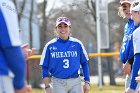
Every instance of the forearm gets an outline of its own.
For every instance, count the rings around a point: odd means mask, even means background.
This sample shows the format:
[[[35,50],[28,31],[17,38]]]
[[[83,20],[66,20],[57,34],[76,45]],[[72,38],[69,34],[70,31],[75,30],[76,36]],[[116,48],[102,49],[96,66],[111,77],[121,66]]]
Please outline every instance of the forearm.
[[[50,82],[50,78],[49,77],[45,77],[44,79],[43,77],[43,83],[46,85],[44,86],[48,86]]]
[[[123,65],[122,71],[124,75],[129,74],[131,74],[131,65],[127,62],[124,64]]]
[[[52,88],[50,84],[49,85],[50,81],[50,78],[49,77],[45,77],[43,80],[43,82],[45,85],[45,90],[46,92],[44,93],[52,93]]]
[[[8,66],[12,72],[13,72],[15,76],[13,81],[14,85],[14,86],[16,89],[20,89],[24,87],[25,83],[25,70],[26,72],[25,67],[25,63],[26,65],[24,58],[24,56],[23,55],[20,47],[8,47],[10,48],[5,48],[3,49],[5,58],[6,58],[6,63],[7,61]]]

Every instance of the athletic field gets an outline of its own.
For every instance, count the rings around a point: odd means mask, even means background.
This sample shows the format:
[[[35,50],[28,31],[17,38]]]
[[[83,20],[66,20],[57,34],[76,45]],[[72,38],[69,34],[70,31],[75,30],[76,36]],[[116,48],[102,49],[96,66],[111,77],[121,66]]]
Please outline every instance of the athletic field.
[[[91,85],[91,91],[88,93],[124,93],[124,83],[122,82],[118,82],[116,86],[109,86],[109,84],[106,84],[104,85],[102,90],[100,90],[98,89],[98,85],[97,84],[95,85]],[[43,89],[33,89],[32,93],[44,93]]]

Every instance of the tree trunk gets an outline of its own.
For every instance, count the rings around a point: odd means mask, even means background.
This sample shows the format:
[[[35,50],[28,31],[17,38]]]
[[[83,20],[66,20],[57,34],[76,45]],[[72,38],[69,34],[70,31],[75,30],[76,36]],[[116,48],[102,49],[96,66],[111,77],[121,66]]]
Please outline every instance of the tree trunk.
[[[20,8],[19,15],[18,13],[19,23],[23,14],[24,8],[25,8],[26,0],[23,0],[23,2]]]
[[[87,0],[86,3],[87,7],[90,11],[92,16],[93,16],[94,21],[96,21],[96,11],[95,2],[92,1],[94,0]]]
[[[15,6],[17,10],[17,5],[16,0],[13,0],[13,2],[15,5]]]
[[[16,0],[13,0],[14,3],[17,10],[18,16],[18,20],[20,24],[20,21],[23,14],[24,8],[25,8],[26,0],[23,0],[22,4],[20,8],[20,10],[19,12],[18,8]]]
[[[29,38],[30,42],[30,47],[34,47],[32,45],[32,40],[33,42],[32,37],[32,22],[34,9],[34,0],[31,0],[31,9],[29,19],[29,30],[30,40]]]
[[[43,14],[42,19],[42,23],[40,29],[40,51],[41,53],[43,49],[46,42],[46,36],[47,38],[46,31],[47,27],[45,26],[47,26],[46,17],[46,10],[45,12],[46,8],[47,2],[48,1],[44,0],[42,11]]]

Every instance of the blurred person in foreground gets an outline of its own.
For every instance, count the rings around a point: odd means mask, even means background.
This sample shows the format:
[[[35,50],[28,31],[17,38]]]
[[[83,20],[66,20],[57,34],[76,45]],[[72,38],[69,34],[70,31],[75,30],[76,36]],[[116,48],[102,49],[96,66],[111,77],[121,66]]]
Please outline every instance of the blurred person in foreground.
[[[132,37],[133,32],[137,27],[138,26],[134,26],[134,22],[131,18],[131,14],[130,11],[131,5],[133,0],[120,0],[120,5],[118,13],[121,17],[126,18],[128,21],[125,26],[124,29],[124,35],[120,51],[120,58],[123,63],[122,73],[125,75],[126,75],[125,85],[125,89],[127,89],[130,85],[131,75],[131,71],[134,58],[133,42]]]
[[[137,25],[137,29],[134,30],[133,35],[133,41],[134,55],[134,62],[132,68],[132,75],[129,88],[126,90],[126,93],[140,93],[139,90],[137,92],[136,88],[140,86],[136,86],[139,84],[135,81],[138,79],[137,75],[138,77],[138,72],[140,68],[140,3],[138,0],[134,2],[132,7],[131,10],[132,17],[131,17],[134,21],[135,28]]]
[[[25,78],[26,72],[25,74],[26,69],[26,65],[25,58],[23,54],[23,51],[26,57],[27,60],[29,56],[33,54],[34,50],[35,49],[27,49],[28,47],[28,45],[26,44],[21,47],[21,43],[19,37],[19,31],[17,15],[14,11],[16,10],[14,4],[9,0],[0,0],[0,93],[27,93],[31,91],[31,87],[26,85],[25,80],[26,80]],[[10,9],[8,8],[7,7],[7,6],[11,8]]]
[[[71,24],[70,20],[66,17],[59,17],[58,19],[57,17],[55,29],[56,31],[57,37],[53,39],[46,44],[44,49],[42,55],[41,59],[40,64],[42,67],[42,73],[43,81],[45,85],[45,89],[46,93],[83,93],[84,90],[84,93],[88,93],[90,89],[90,79],[88,63],[88,56],[86,51],[81,41],[77,39],[70,36],[71,32]],[[84,76],[84,81],[83,92],[82,90],[81,79],[79,73],[80,66],[82,67]],[[52,84],[53,88],[51,91],[50,84],[49,85],[50,81],[49,73],[51,74],[52,78]]]

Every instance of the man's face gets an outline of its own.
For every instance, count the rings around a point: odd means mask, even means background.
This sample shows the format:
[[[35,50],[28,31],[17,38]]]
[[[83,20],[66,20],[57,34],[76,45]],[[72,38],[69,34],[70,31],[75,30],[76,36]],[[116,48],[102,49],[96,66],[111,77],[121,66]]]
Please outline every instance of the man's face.
[[[130,7],[132,6],[128,3],[123,3],[121,6],[125,15],[127,18],[131,18]]]

